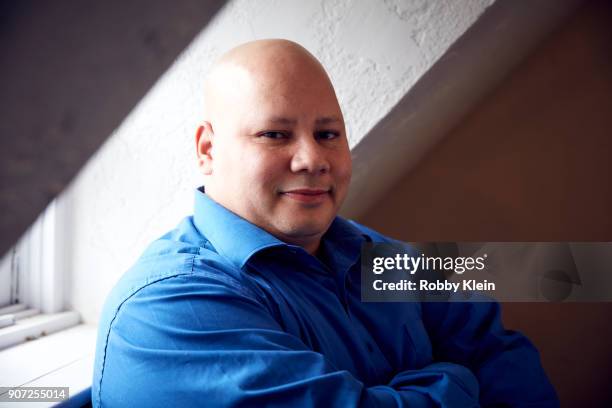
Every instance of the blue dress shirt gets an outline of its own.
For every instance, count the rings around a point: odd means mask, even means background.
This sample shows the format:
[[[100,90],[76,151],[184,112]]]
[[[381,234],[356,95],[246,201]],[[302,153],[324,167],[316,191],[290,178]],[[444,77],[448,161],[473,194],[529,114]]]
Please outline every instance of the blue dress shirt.
[[[122,277],[108,297],[100,320],[92,392],[93,407],[153,406],[249,406],[308,406],[341,407],[368,406],[392,407],[559,406],[556,395],[540,364],[538,352],[524,336],[502,328],[498,303],[403,303],[391,302],[361,303],[360,298],[360,249],[363,241],[390,242],[385,236],[337,216],[322,240],[322,254],[318,259],[297,246],[288,245],[221,206],[197,190],[194,215],[183,220],[178,227],[151,244],[135,265]]]

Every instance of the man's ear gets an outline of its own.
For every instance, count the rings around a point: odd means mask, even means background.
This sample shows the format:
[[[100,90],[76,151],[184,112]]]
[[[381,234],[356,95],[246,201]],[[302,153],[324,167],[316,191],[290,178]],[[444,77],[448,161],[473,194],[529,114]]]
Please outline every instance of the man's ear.
[[[213,170],[212,163],[213,158],[212,155],[212,145],[214,134],[212,127],[209,121],[204,121],[202,125],[198,127],[195,136],[197,157],[198,159],[198,165],[204,175],[211,175]]]

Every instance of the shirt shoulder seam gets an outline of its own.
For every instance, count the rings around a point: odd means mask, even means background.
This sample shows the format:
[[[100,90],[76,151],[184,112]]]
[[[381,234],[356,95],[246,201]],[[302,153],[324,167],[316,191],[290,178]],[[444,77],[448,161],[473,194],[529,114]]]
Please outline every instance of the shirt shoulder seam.
[[[100,406],[101,406],[101,397],[102,383],[105,367],[108,343],[113,324],[118,315],[121,308],[127,301],[143,289],[155,283],[182,275],[193,274],[195,259],[198,254],[194,254],[190,259],[191,266],[186,271],[178,272],[174,274],[160,277],[160,278],[148,282],[132,292],[132,293],[120,302],[116,309],[112,319],[109,324],[104,343],[104,349],[102,357],[100,373],[100,378],[98,382],[98,395],[97,395]]]

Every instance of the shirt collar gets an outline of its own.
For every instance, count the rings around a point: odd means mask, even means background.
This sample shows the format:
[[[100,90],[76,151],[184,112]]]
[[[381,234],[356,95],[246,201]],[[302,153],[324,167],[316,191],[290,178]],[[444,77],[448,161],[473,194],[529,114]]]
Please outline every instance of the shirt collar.
[[[194,222],[196,227],[220,254],[229,260],[240,269],[256,253],[266,248],[277,246],[288,245],[272,235],[222,206],[205,194],[203,186],[195,191],[195,201]]]
[[[220,254],[232,262],[235,266],[242,268],[252,256],[264,249],[277,246],[296,247],[280,240],[264,230],[220,205],[205,194],[204,187],[199,187],[195,193],[195,201],[194,222],[196,227]],[[322,239],[325,251],[332,256],[341,269],[357,261],[361,250],[361,244],[365,239],[370,240],[370,238],[350,222],[340,217],[336,217]]]
[[[350,267],[360,260],[362,243],[365,241],[371,241],[371,237],[359,229],[351,222],[341,217],[337,216],[322,239],[322,245],[329,265],[332,269],[344,276]]]

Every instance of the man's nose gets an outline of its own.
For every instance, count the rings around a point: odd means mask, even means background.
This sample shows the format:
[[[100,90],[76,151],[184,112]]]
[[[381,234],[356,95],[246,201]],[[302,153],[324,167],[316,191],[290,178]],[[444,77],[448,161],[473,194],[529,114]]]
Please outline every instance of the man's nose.
[[[314,174],[323,174],[329,172],[330,168],[330,165],[326,155],[325,149],[313,135],[301,137],[296,141],[291,163],[291,172],[306,172]]]

